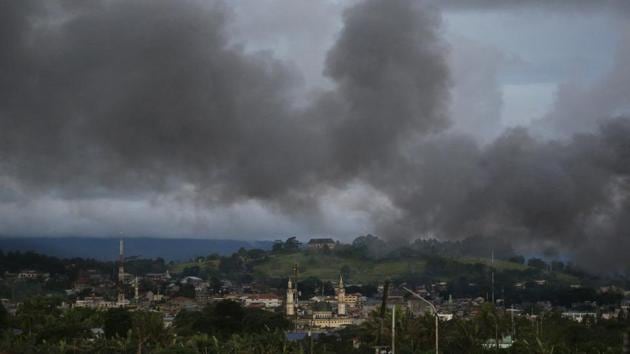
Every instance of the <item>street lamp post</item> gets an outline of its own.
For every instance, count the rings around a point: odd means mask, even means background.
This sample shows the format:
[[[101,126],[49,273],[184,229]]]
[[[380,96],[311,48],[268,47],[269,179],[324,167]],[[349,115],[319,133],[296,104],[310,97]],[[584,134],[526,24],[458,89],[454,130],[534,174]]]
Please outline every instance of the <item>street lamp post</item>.
[[[434,304],[415,292],[403,286],[402,289],[403,289],[424,302],[429,305],[432,310],[434,314],[435,320],[435,354],[439,354],[439,319],[438,312]]]

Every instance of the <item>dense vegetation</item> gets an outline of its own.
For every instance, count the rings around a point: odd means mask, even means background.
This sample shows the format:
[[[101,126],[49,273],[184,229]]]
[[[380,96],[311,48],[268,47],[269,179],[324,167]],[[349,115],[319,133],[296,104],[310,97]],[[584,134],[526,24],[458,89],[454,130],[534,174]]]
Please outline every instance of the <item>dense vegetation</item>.
[[[0,351],[9,353],[252,353],[373,353],[373,345],[391,343],[391,311],[384,315],[385,325],[381,329],[379,316],[374,312],[362,326],[352,326],[332,334],[319,336],[316,340],[305,339],[289,341],[283,332],[291,326],[281,315],[259,310],[242,308],[238,303],[225,301],[210,305],[197,312],[181,312],[170,328],[163,328],[161,315],[156,312],[139,311],[131,312],[120,309],[99,312],[86,309],[71,309],[63,311],[57,308],[61,300],[52,298],[34,298],[22,303],[15,316],[10,316],[0,307]],[[484,305],[478,315],[469,320],[454,320],[440,323],[440,346],[443,353],[484,353],[483,344],[490,340],[514,333],[517,339],[512,348],[499,351],[507,353],[620,353],[622,346],[622,335],[630,329],[629,319],[589,321],[580,324],[560,317],[559,313],[549,313],[534,319],[519,317],[512,319],[506,313],[489,305]],[[396,344],[399,353],[431,353],[434,345],[434,322],[432,316],[415,316],[398,308],[396,318]]]
[[[15,316],[9,316],[4,308],[0,306],[0,351],[10,353],[68,353],[72,352],[89,353],[142,353],[146,352],[183,353],[223,353],[225,349],[240,345],[247,340],[259,346],[276,337],[283,341],[284,331],[291,325],[282,315],[256,309],[248,309],[235,302],[225,301],[207,306],[198,312],[181,312],[176,318],[172,328],[164,329],[162,316],[160,312],[141,311],[129,311],[122,309],[99,311],[78,308],[63,310],[58,308],[62,299],[34,297],[21,304]]]

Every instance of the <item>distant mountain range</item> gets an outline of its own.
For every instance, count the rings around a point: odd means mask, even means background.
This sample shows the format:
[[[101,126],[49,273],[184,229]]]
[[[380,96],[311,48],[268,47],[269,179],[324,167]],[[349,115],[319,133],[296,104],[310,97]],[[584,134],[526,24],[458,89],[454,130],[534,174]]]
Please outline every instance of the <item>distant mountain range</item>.
[[[247,249],[254,248],[269,250],[273,246],[273,241],[254,241],[215,239],[195,239],[155,238],[148,237],[144,238],[125,238],[125,256],[129,257],[136,256],[143,258],[155,258],[160,257],[166,260],[187,260],[197,256],[206,256],[213,253],[227,256],[242,247]],[[94,258],[100,260],[117,260],[119,249],[119,238],[65,237],[0,237],[0,248],[3,252],[14,251],[33,251],[51,256],[66,258],[80,257],[85,258]]]

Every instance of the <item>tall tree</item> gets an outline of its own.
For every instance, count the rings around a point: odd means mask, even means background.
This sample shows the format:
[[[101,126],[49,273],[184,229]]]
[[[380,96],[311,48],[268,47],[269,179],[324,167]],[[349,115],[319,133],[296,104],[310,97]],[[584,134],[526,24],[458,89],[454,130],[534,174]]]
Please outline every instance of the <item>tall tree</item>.
[[[127,310],[123,309],[111,309],[106,312],[104,323],[104,330],[106,338],[120,337],[122,338],[126,337],[129,331],[132,327],[132,321],[131,314]]]

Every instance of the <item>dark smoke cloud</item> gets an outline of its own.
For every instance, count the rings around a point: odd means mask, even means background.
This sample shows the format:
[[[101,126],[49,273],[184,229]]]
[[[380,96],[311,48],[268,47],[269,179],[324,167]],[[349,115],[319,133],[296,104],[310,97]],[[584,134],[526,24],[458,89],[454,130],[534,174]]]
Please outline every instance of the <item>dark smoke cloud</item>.
[[[228,37],[229,9],[220,2],[179,1],[111,1],[100,3],[15,1],[0,3],[0,40],[9,47],[0,53],[0,197],[3,201],[47,197],[71,200],[110,199],[143,200],[166,195],[193,201],[206,208],[252,200],[285,215],[308,215],[316,223],[325,220],[320,205],[337,192],[357,188],[382,204],[352,205],[370,214],[382,235],[391,239],[407,239],[430,234],[445,238],[460,238],[477,233],[571,251],[583,262],[599,269],[627,266],[629,219],[628,177],[630,124],[623,118],[611,120],[599,129],[558,141],[541,140],[521,128],[504,133],[494,142],[481,146],[472,137],[448,132],[449,79],[446,48],[440,37],[440,16],[434,7],[411,0],[365,0],[344,11],[344,26],[328,54],[324,72],[335,85],[304,105],[295,102],[301,79],[292,66],[264,53],[248,54]]]
[[[582,0],[560,0],[556,1],[552,0],[434,0],[436,4],[443,7],[456,10],[495,10],[516,9],[525,10],[538,8],[539,9],[578,13],[584,11],[605,11],[609,10],[626,12],[630,10],[630,4],[624,0],[604,0],[600,1]]]
[[[390,177],[399,181],[408,178],[415,182],[395,184],[386,191],[397,206],[404,211],[403,217],[394,224],[386,224],[383,233],[406,235],[423,229],[440,237],[463,237],[477,234],[488,235],[540,245],[551,245],[574,252],[582,263],[597,266],[599,270],[622,270],[629,265],[624,258],[628,251],[628,216],[630,164],[630,119],[618,118],[604,123],[598,133],[577,135],[568,141],[541,141],[532,136],[523,128],[509,130],[491,144],[480,149],[466,137],[442,137],[425,141],[421,146],[419,155]]]
[[[194,2],[146,1],[123,2],[115,1],[71,15],[61,23],[45,17],[31,19],[3,31],[8,37],[21,40],[11,53],[17,57],[15,61],[2,67],[9,71],[9,80],[4,80],[2,116],[0,123],[4,169],[13,172],[16,178],[32,187],[52,188],[64,195],[91,193],[96,186],[108,191],[136,191],[172,188],[171,184],[186,182],[203,189],[209,187],[224,196],[269,197],[301,183],[307,162],[318,164],[318,154],[311,125],[292,112],[288,100],[295,75],[279,62],[266,55],[246,56],[239,49],[228,46],[223,31],[227,14],[223,7]]]
[[[440,19],[433,12],[420,10],[419,6],[412,1],[391,1],[366,1],[353,7],[344,14],[344,27],[336,43],[330,51],[327,58],[326,74],[335,80],[338,85],[336,98],[342,101],[342,120],[334,127],[335,156],[344,167],[353,167],[362,163],[380,164],[399,154],[400,143],[416,135],[441,129],[448,123],[445,114],[447,94],[447,66],[444,61],[444,51],[435,31]]]
[[[618,25],[620,34],[612,68],[601,78],[589,84],[574,81],[563,83],[558,89],[556,95],[556,101],[550,112],[538,122],[535,128],[541,136],[568,137],[574,134],[595,131],[600,121],[608,117],[630,114],[630,103],[626,97],[630,89],[630,25],[625,22]]]
[[[282,208],[306,205],[323,186],[348,183],[360,171],[393,156],[402,138],[443,126],[446,91],[446,70],[435,30],[437,14],[426,13],[410,1],[368,1],[346,11],[346,26],[337,45],[331,50],[327,72],[338,84],[338,89],[325,94],[306,110],[298,111],[291,102],[298,77],[290,67],[266,54],[245,54],[238,46],[230,45],[224,29],[230,13],[221,3],[154,1],[112,1],[92,6],[74,2],[29,2],[4,3],[2,36],[13,46],[2,57],[3,80],[0,113],[2,172],[32,194],[53,194],[67,199],[117,195],[125,198],[176,189],[183,184],[193,189],[203,202],[218,203],[251,199],[265,200]],[[374,16],[375,11],[383,12],[384,17]]]

